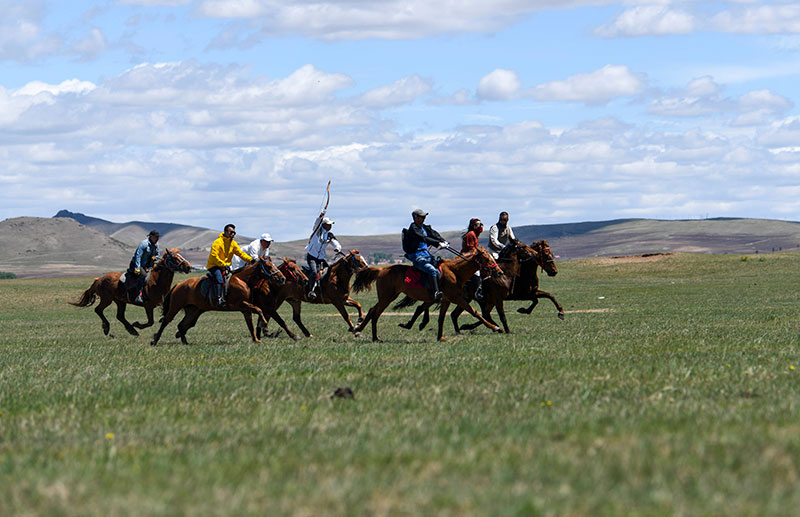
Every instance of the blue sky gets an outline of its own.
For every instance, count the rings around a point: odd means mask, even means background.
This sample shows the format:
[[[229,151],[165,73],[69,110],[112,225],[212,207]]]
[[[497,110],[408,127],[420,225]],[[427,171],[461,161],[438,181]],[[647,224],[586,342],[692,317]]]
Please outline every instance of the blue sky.
[[[595,0],[405,1],[146,0],[65,2],[0,0],[0,217],[51,216],[63,208],[115,221],[144,220],[190,224],[217,229],[232,221],[243,235],[269,231],[278,240],[301,238],[309,232],[329,179],[333,180],[329,213],[339,234],[394,233],[407,224],[414,207],[430,211],[429,222],[441,230],[463,228],[472,216],[492,223],[501,209],[510,212],[512,224],[539,224],[633,217],[672,219],[731,216],[800,220],[800,6],[790,2],[614,1]]]

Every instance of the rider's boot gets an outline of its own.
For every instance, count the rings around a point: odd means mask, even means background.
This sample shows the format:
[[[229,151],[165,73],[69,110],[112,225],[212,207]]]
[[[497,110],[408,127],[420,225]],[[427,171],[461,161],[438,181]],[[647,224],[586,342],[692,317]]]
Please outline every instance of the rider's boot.
[[[477,287],[475,290],[474,296],[475,300],[480,301],[478,302],[483,301],[484,297],[482,289],[482,279],[479,278],[477,282]]]
[[[437,302],[441,301],[442,295],[441,291],[439,289],[439,280],[437,275],[433,275],[430,277],[431,283],[431,296],[433,301]]]
[[[309,281],[309,286],[307,294],[307,298],[310,300],[314,300],[317,296],[315,291],[316,289],[317,282],[315,281],[311,281],[310,283]]]
[[[217,307],[221,307],[225,306],[226,302],[224,291],[224,285],[219,284],[215,284],[214,288],[215,290],[215,296]]]
[[[143,292],[139,291],[135,298],[134,302],[143,304],[144,302],[143,298],[142,293]]]

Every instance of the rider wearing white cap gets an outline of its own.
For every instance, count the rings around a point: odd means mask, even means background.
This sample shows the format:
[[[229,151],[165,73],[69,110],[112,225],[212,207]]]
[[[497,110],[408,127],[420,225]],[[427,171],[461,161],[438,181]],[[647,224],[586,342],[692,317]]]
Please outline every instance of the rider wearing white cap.
[[[309,279],[308,296],[311,300],[316,298],[315,290],[318,279],[317,277],[320,269],[327,266],[325,259],[327,245],[332,243],[335,254],[341,252],[342,247],[331,231],[334,221],[325,216],[324,210],[315,221],[313,230],[305,249],[307,252],[306,259],[308,266],[312,273]]]
[[[259,238],[254,240],[243,249],[244,252],[251,257],[261,259],[268,258],[269,254],[269,248],[273,240],[269,233],[263,233]],[[240,259],[237,255],[232,258],[231,269],[239,269],[247,264],[244,260]]]

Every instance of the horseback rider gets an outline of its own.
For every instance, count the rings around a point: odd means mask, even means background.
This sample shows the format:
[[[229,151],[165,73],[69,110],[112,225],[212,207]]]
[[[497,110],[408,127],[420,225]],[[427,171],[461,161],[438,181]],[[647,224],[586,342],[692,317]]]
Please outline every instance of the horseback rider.
[[[490,233],[489,248],[494,258],[497,259],[502,250],[511,240],[515,240],[515,236],[512,228],[508,226],[509,214],[504,211],[499,214],[498,222],[490,227]]]
[[[462,246],[461,253],[474,252],[479,247],[479,236],[483,229],[483,224],[479,218],[473,218],[469,220],[468,231],[462,237]],[[467,284],[474,290],[474,298],[479,301],[483,299],[481,273],[478,269]]]
[[[428,275],[431,280],[429,290],[433,301],[440,301],[442,295],[439,289],[439,269],[433,265],[433,259],[428,250],[429,246],[446,247],[450,245],[440,234],[424,223],[428,213],[421,209],[415,209],[412,213],[413,221],[404,232],[403,247],[407,257],[412,263],[415,268]]]
[[[135,280],[136,284],[135,290],[137,294],[134,303],[144,304],[143,291],[147,271],[152,268],[159,256],[159,249],[157,243],[161,234],[156,230],[151,230],[148,235],[138,246],[130,262],[127,272],[131,280]]]
[[[263,233],[260,238],[252,241],[242,250],[248,255],[260,259],[265,259],[269,257],[269,250],[270,246],[273,241],[269,233]],[[231,267],[234,270],[238,269],[246,265],[246,262],[237,256],[232,256]]]
[[[224,230],[213,243],[207,263],[207,268],[209,275],[213,280],[212,288],[214,297],[217,302],[217,306],[221,306],[225,305],[224,273],[230,270],[231,258],[235,255],[239,257],[248,263],[252,263],[256,260],[242,250],[237,243],[233,240],[236,233],[234,224],[227,224],[224,228]]]
[[[329,244],[332,245],[335,253],[340,253],[342,248],[339,242],[331,231],[334,221],[325,216],[324,210],[315,221],[311,236],[305,249],[307,252],[306,261],[311,272],[309,279],[307,297],[312,300],[316,298],[315,290],[318,282],[318,275],[320,270],[329,266],[325,260],[326,249]]]

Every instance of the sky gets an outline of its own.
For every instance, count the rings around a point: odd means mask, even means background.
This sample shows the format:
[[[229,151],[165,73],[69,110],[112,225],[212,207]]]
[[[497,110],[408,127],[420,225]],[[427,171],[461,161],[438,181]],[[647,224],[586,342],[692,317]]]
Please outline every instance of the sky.
[[[472,216],[492,225],[500,211],[510,212],[512,226],[630,218],[685,219],[738,216],[800,221],[800,5],[795,2],[724,1],[486,0],[349,0],[117,0],[95,1],[0,0],[0,219],[22,216],[51,217],[62,208],[117,222],[136,220],[179,223],[217,229],[234,222],[240,235],[270,233],[278,242],[306,237],[326,200],[325,185],[332,181],[328,214],[338,235],[397,233],[411,222],[410,212],[418,207],[430,212],[427,222],[440,231],[463,229]]]

